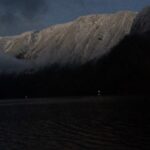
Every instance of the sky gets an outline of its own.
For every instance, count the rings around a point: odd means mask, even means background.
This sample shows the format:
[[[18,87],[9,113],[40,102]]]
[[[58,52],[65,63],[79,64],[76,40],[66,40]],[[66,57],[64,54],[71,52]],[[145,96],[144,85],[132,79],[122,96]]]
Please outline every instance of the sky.
[[[83,15],[99,13],[109,13],[124,10],[140,11],[144,6],[150,5],[150,0],[0,0],[0,36],[5,36],[19,34],[26,31],[33,30],[38,30],[46,27],[50,25],[67,22],[73,20],[79,16]]]

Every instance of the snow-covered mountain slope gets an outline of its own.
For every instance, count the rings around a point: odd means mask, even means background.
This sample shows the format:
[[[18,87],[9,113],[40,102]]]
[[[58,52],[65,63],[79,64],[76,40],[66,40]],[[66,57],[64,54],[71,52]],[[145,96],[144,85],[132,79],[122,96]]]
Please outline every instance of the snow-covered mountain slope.
[[[35,60],[39,62],[50,63],[50,64],[54,63],[58,63],[62,64],[67,63],[84,63],[92,59],[101,57],[105,53],[106,53],[122,39],[125,35],[129,33],[134,19],[136,15],[136,13],[128,11],[120,12],[110,14],[104,14],[84,16],[79,18],[74,21],[64,24],[54,25],[40,31],[32,32],[27,32],[20,35],[7,37],[0,37],[0,50],[6,53],[14,56],[17,58],[31,60]]]

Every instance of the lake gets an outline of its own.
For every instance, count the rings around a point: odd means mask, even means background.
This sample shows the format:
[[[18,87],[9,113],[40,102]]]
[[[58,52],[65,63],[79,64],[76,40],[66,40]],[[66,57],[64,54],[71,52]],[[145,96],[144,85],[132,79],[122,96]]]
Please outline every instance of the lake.
[[[149,98],[143,97],[104,97],[98,96],[96,97],[76,97],[60,98],[38,99],[28,99],[20,100],[22,99],[12,100],[0,100],[0,150],[142,150],[150,150],[150,119]]]

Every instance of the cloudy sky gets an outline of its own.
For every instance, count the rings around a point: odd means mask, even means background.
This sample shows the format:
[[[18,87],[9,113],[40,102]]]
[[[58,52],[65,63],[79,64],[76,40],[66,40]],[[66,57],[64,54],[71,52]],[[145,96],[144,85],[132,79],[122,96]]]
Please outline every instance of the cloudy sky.
[[[113,12],[121,10],[130,10],[137,11],[141,10],[144,6],[150,5],[150,0],[0,0],[0,36],[19,34],[19,33],[30,30],[37,30],[45,27],[49,25],[54,24],[65,22],[72,20],[81,15],[84,15],[94,13]]]

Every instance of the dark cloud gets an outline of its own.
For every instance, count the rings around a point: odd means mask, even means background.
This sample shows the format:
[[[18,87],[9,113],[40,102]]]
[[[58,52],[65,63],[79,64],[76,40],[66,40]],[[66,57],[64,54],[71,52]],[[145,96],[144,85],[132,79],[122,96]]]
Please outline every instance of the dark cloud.
[[[39,13],[43,13],[46,9],[47,5],[46,6],[46,1],[44,0],[12,0],[14,1],[10,0],[0,0],[0,5],[2,8],[4,15],[8,13],[18,14],[18,13],[23,16],[27,18],[29,18],[36,17]]]
[[[55,24],[69,21],[74,19],[78,17],[79,16],[93,13],[112,12],[120,10],[139,10],[146,5],[150,4],[149,0],[125,0],[127,1],[121,0],[0,0],[0,36],[7,35],[11,35],[18,34],[25,31],[31,30],[35,30],[43,28],[51,24]]]
[[[36,28],[41,25],[38,25],[41,20],[41,16],[45,14],[46,14],[48,7],[47,6],[46,0],[0,0],[0,36],[6,35],[10,35],[17,34],[21,32],[23,32],[27,30],[31,30],[35,28],[36,30]]]

